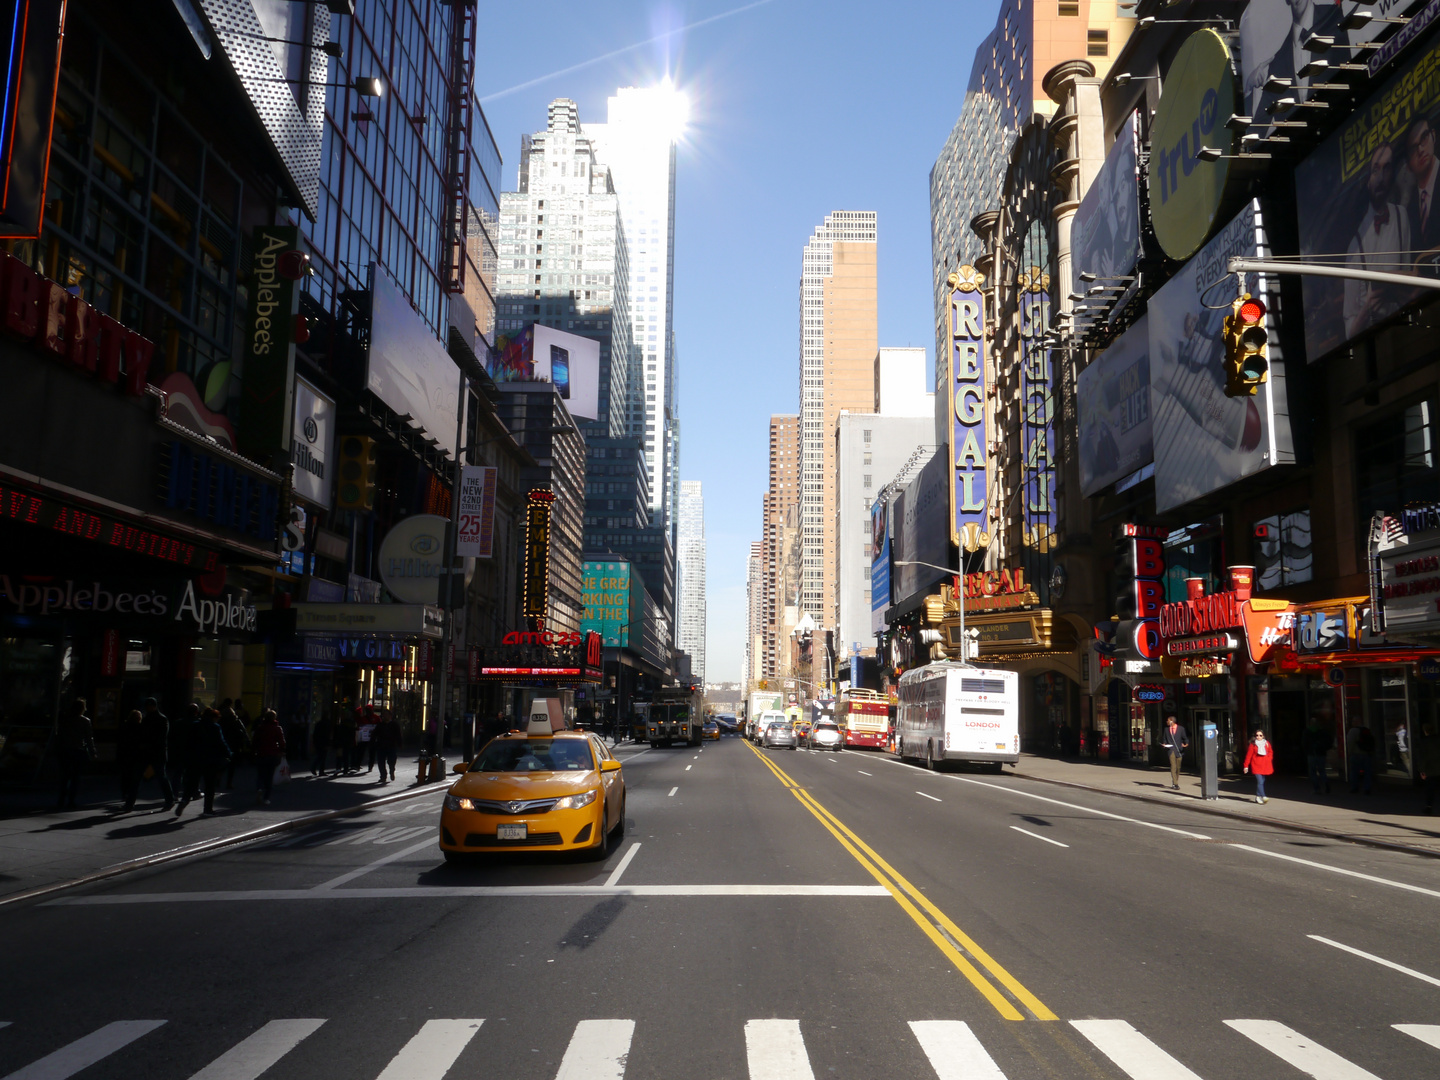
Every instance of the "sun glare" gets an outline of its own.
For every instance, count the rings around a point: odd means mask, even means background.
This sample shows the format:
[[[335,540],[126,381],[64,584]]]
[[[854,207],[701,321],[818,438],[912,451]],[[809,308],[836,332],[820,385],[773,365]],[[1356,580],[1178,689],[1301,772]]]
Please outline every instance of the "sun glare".
[[[679,143],[685,135],[690,117],[690,103],[688,95],[682,90],[675,86],[671,78],[667,75],[654,89],[652,97],[653,121],[657,128],[668,136],[671,141]]]

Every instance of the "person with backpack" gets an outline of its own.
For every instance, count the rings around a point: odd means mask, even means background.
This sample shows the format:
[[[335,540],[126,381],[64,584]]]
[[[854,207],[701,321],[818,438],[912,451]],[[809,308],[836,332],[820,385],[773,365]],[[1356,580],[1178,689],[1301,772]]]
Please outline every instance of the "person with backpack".
[[[1362,790],[1367,795],[1372,793],[1373,780],[1375,740],[1372,730],[1353,719],[1346,736],[1346,748],[1349,765],[1349,789],[1352,794]]]
[[[175,817],[180,817],[189,802],[195,800],[203,788],[204,798],[203,817],[215,815],[214,798],[220,772],[232,761],[232,754],[224,736],[219,709],[208,708],[191,722],[186,744],[186,759],[181,799],[175,807]]]
[[[267,708],[262,713],[256,724],[253,741],[257,772],[257,786],[256,801],[265,805],[269,804],[276,771],[284,757],[286,750],[285,734],[274,709]]]

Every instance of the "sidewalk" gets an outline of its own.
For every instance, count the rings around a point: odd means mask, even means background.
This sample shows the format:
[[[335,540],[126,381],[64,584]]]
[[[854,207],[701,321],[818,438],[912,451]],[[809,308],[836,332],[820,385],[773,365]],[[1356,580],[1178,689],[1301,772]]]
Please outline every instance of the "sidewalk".
[[[1440,857],[1440,806],[1435,817],[1424,814],[1423,792],[1407,783],[1375,783],[1374,794],[1350,794],[1346,782],[1333,776],[1329,795],[1315,795],[1307,777],[1278,775],[1267,778],[1267,804],[1255,803],[1253,777],[1221,778],[1218,801],[1201,800],[1198,776],[1181,774],[1180,791],[1170,789],[1168,769],[1115,762],[1066,759],[1023,754],[1014,774],[1025,778],[1108,793],[1352,841]]]
[[[116,865],[209,841],[214,841],[323,812],[358,808],[379,798],[448,788],[449,778],[416,787],[417,751],[412,749],[399,757],[396,781],[381,787],[377,770],[357,775],[310,777],[307,762],[292,760],[293,780],[274,788],[270,805],[257,805],[254,766],[238,766],[233,791],[216,793],[214,817],[202,817],[203,797],[189,804],[179,819],[172,811],[161,812],[162,803],[153,780],[144,782],[134,811],[123,813],[118,778],[111,773],[85,776],[77,810],[54,810],[55,789],[49,786],[0,791],[0,903],[8,896],[89,875]],[[447,761],[457,760],[451,750]]]

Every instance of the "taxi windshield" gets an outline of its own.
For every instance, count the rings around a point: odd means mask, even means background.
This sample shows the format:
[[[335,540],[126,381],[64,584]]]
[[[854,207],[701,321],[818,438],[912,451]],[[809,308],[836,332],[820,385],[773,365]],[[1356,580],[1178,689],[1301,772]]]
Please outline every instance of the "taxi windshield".
[[[496,739],[489,744],[470,771],[488,772],[590,771],[595,767],[588,746],[582,740],[560,739]]]

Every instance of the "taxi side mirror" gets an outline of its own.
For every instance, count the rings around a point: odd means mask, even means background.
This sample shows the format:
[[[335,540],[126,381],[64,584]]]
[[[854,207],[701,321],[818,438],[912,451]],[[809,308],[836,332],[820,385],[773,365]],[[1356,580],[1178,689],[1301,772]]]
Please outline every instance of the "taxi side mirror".
[[[467,771],[469,767],[469,762],[458,762],[453,766],[452,771],[455,773],[463,773]]]
[[[601,761],[601,772],[606,773],[620,771],[622,767],[621,762],[611,759]]]

